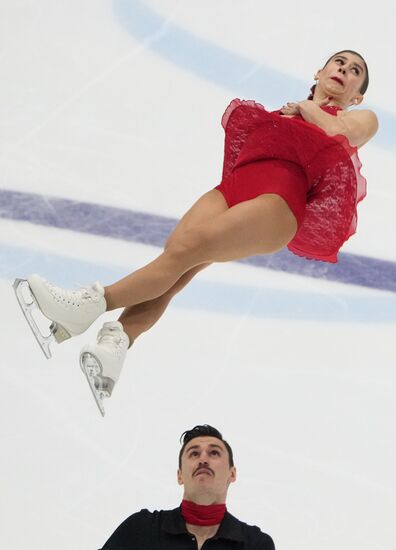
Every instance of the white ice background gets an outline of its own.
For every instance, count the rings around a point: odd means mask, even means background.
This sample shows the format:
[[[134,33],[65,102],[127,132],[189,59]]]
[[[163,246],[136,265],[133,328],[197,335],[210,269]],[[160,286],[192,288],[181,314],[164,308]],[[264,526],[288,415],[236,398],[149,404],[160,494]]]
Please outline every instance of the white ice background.
[[[182,495],[175,478],[180,433],[200,423],[209,423],[221,430],[234,449],[238,479],[229,491],[228,508],[235,516],[271,534],[279,550],[391,550],[395,548],[396,487],[395,464],[396,436],[395,293],[233,263],[214,266],[202,273],[174,303],[157,326],[134,344],[103,420],[98,413],[78,364],[79,347],[95,335],[103,318],[87,334],[53,348],[53,360],[47,361],[32,337],[14,298],[11,281],[36,271],[67,287],[99,280],[104,284],[138,267],[159,253],[156,247],[4,218],[0,220],[1,365],[0,432],[0,547],[9,550],[83,550],[100,548],[123,518],[142,508],[160,509],[177,507]],[[264,2],[257,0],[145,0],[1,0],[0,9],[0,188],[63,198],[177,218],[202,194],[219,182],[224,138],[219,119],[231,98],[242,95],[276,109],[286,101],[302,99],[313,82],[313,74],[333,52],[349,47],[363,53],[369,65],[371,81],[366,100],[387,129],[361,150],[362,170],[368,181],[368,196],[359,208],[359,229],[342,251],[395,262],[395,139],[388,126],[395,117],[395,6],[390,0],[372,3]],[[225,64],[208,73],[212,52],[224,52]],[[260,91],[253,83],[263,69],[272,76]],[[234,67],[247,67],[238,77]],[[283,92],[274,98],[277,85]]]

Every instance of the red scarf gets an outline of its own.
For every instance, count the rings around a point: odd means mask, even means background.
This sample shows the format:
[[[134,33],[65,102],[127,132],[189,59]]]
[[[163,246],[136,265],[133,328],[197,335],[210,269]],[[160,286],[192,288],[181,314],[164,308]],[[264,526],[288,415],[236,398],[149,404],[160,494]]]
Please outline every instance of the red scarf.
[[[226,512],[226,504],[200,505],[183,499],[181,505],[181,514],[187,524],[203,526],[208,526],[220,524]]]

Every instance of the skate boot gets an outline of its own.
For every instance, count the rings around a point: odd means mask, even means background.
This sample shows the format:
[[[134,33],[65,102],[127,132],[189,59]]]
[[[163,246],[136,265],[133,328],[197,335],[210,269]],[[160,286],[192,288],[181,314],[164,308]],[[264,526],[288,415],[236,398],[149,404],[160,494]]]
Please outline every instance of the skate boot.
[[[128,336],[124,331],[121,323],[117,321],[115,322],[106,322],[98,334],[96,344],[89,344],[83,347],[80,354],[80,365],[87,378],[90,387],[100,411],[103,417],[105,414],[103,400],[111,396],[114,386],[120,375],[125,358],[130,342]]]
[[[51,357],[50,344],[55,341],[59,343],[83,332],[106,310],[106,304],[103,287],[97,282],[91,286],[77,290],[66,290],[55,286],[37,275],[32,275],[27,280],[16,279],[13,285],[20,306],[39,344],[47,358]],[[33,312],[40,312],[52,322],[50,326],[48,335],[43,334],[33,316]]]

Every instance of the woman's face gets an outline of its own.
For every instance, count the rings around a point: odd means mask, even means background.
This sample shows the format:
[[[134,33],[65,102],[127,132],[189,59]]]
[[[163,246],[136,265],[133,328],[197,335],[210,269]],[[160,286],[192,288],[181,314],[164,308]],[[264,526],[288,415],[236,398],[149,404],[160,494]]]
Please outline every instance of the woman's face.
[[[318,88],[326,95],[346,105],[358,104],[362,101],[363,97],[359,90],[363,85],[366,75],[366,69],[362,60],[359,56],[348,52],[343,52],[331,58],[328,64],[316,73]]]

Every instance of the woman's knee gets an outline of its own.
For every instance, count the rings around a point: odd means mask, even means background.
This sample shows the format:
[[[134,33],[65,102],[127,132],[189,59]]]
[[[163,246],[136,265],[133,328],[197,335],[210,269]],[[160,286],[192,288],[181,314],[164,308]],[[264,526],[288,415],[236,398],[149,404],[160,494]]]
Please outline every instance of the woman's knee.
[[[167,241],[163,252],[170,257],[177,259],[187,257],[196,256],[200,254],[200,252],[204,251],[208,243],[208,238],[207,233],[204,229],[196,228],[186,230],[182,233],[171,235]]]

